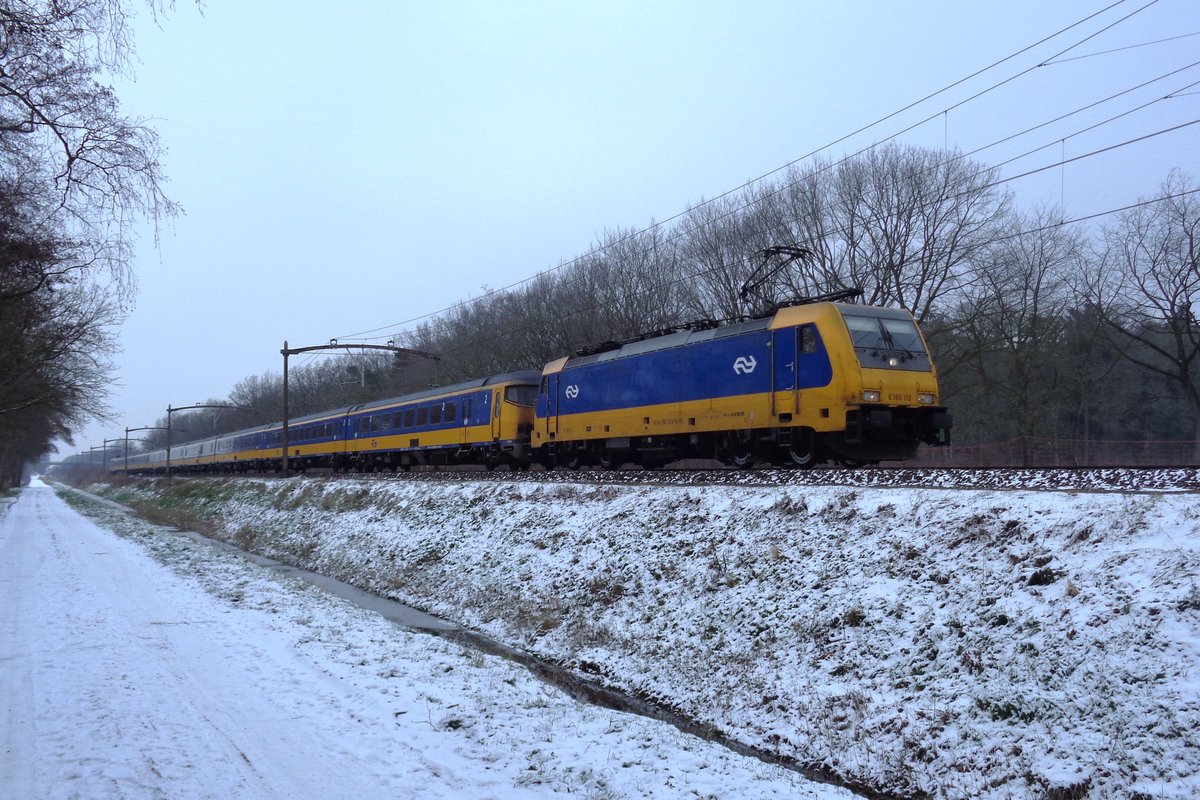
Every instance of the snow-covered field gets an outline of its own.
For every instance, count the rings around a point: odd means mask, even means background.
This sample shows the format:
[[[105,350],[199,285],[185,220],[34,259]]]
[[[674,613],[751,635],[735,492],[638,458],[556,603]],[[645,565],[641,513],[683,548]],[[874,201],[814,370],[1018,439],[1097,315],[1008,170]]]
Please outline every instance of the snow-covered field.
[[[281,798],[539,798],[566,795],[588,798],[849,798],[847,791],[806,782],[793,773],[746,758],[643,718],[582,705],[541,684],[522,668],[431,636],[409,632],[301,582],[90,501],[84,509],[100,526],[76,514],[48,488],[35,484],[10,508],[0,505],[0,772],[0,799],[19,800],[54,798]]]
[[[1200,795],[1200,498],[1193,492],[1095,492],[779,485],[633,485],[479,481],[370,481],[301,479],[153,481],[106,490],[111,497],[180,515],[245,547],[331,575],[415,605],[670,707],[752,745],[884,790],[960,798],[1188,798]]]

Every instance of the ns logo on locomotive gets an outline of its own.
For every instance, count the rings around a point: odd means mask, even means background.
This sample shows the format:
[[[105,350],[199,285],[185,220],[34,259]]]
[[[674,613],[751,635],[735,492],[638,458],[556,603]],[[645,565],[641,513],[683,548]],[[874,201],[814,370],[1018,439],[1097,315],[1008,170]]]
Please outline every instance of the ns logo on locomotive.
[[[857,293],[845,292],[774,308],[767,315],[726,325],[708,321],[588,349],[549,363],[542,370],[499,375],[312,415],[289,422],[289,467],[368,470],[456,464],[563,467],[595,465],[611,469],[631,462],[653,467],[686,458],[715,459],[742,468],[762,463],[803,468],[831,461],[847,465],[912,458],[920,444],[948,445],[952,416],[940,405],[936,371],[916,322],[907,311],[834,302]],[[172,472],[277,470],[282,458],[282,421],[171,447]],[[114,472],[151,473],[165,471],[169,453],[159,450],[111,462]]]

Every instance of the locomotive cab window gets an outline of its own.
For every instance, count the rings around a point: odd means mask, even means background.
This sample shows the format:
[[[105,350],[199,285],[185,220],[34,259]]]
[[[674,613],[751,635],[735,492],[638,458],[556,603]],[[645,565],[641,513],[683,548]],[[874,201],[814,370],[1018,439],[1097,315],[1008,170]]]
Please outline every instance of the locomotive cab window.
[[[894,311],[896,316],[882,314],[870,315],[863,313],[844,313],[843,317],[861,365],[866,368],[893,369],[916,371],[931,371],[930,360],[915,325],[909,316]]]
[[[799,337],[800,335],[800,353],[813,353],[817,352],[817,342],[816,329],[814,325],[805,325],[800,328]]]

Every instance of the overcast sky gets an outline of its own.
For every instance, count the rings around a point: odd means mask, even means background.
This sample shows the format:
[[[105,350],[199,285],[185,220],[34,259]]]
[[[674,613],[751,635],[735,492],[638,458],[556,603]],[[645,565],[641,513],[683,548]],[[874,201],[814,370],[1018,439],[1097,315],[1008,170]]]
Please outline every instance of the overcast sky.
[[[168,407],[224,397],[242,377],[282,369],[280,349],[402,329],[402,324],[493,288],[517,282],[585,252],[604,228],[641,228],[804,156],[1101,10],[1114,0],[908,0],[681,2],[346,2],[207,0],[202,14],[183,0],[168,18],[136,25],[136,80],[114,83],[127,114],[152,118],[166,148],[167,191],[187,212],[163,228],[157,248],[148,227],[137,255],[138,300],[123,329],[112,401],[117,418],[82,430],[71,453],[155,421]],[[884,140],[927,117],[934,118],[899,137],[900,142],[970,151],[1200,60],[1200,3],[1194,0],[1126,0],[1088,22],[825,151],[834,158]],[[1175,166],[1200,179],[1200,124],[1008,183],[1021,205],[1063,202],[1068,218],[1119,208],[1153,192]],[[1200,81],[1198,66],[973,157],[994,164],[1047,143],[1052,147],[1002,167],[1011,176],[1200,118],[1200,86],[1079,137],[1070,133]],[[1057,54],[1148,4],[1144,9],[1050,63],[962,105],[956,104]]]

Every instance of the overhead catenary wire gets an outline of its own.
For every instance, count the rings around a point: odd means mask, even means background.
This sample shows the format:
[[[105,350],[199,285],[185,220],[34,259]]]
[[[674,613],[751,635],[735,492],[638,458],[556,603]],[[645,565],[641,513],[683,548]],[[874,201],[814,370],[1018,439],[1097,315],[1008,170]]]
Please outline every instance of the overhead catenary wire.
[[[1171,99],[1172,95],[1166,95],[1093,124],[1064,135],[1060,136],[1049,142],[1011,157],[996,164],[989,164],[987,171],[1000,168],[1039,152],[1126,117],[1164,100]],[[1163,133],[1186,127],[1193,123],[1188,123],[1158,132]],[[1006,180],[1013,180],[1033,173],[1023,173],[1012,177]],[[1112,146],[1110,149],[1141,140],[1138,139]],[[1198,85],[1200,81],[1196,81],[1183,88],[1188,88]],[[1156,133],[1142,138],[1147,138],[1160,134]],[[1068,163],[1066,159],[1057,165]]]
[[[1126,46],[1067,58],[1057,59],[1049,63],[1059,64],[1101,56],[1179,40],[1196,36],[1200,36],[1200,32],[1189,33]]]
[[[585,253],[528,277],[488,291],[480,296],[456,302],[443,308],[393,323],[357,332],[340,335],[336,338],[366,337],[370,339],[379,339],[389,335],[369,336],[382,331],[392,331],[508,291],[581,262],[611,246],[626,241],[681,218],[695,209],[714,203],[760,182],[857,135],[865,132],[1008,62],[1084,24],[1129,1],[1118,0],[1044,37],[953,82],[824,145],[742,184],[699,203],[684,211],[640,229],[603,246],[591,248]],[[933,115],[878,142],[873,146],[890,141],[920,125],[1002,86],[1044,65],[1045,61],[1027,69]],[[1051,59],[1057,58],[1156,4],[1160,0],[1151,0],[1135,10],[1058,52]]]
[[[993,185],[997,185],[1009,182],[1084,159],[1105,153],[1130,145],[1142,142],[1163,135],[1184,129],[1200,123],[1200,119],[1193,120],[1147,134],[1077,156],[1061,160],[1055,163],[1047,165],[996,181]]]
[[[1071,111],[997,140],[955,157],[957,158],[969,157],[1043,128],[1099,106],[1123,96],[1190,69],[1200,66],[1200,60],[1188,64],[1131,87],[1109,95],[1101,99],[1075,109]],[[1139,110],[1154,103],[1180,96],[1180,92],[1176,91],[1152,101],[1134,110]]]

